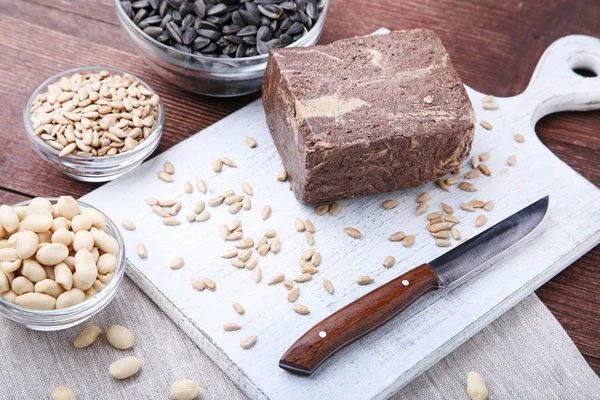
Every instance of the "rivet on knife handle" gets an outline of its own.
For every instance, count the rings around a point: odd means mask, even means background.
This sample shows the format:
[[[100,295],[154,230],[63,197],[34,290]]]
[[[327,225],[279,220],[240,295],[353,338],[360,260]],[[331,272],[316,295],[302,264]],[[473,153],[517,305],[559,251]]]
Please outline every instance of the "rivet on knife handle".
[[[297,341],[291,347],[283,356],[279,363],[280,367],[296,374],[309,375],[324,361],[337,351],[374,329],[388,321],[424,294],[439,288],[439,281],[433,269],[427,264],[423,264],[365,295],[343,308],[313,327]]]

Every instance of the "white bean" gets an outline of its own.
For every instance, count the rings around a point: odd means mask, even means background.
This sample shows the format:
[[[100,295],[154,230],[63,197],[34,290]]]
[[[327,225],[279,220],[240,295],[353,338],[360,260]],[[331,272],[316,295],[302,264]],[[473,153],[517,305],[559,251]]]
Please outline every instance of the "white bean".
[[[483,377],[478,373],[474,371],[470,371],[467,375],[467,394],[471,400],[485,400],[488,395],[488,390],[485,384]]]
[[[83,292],[85,293],[85,300],[88,300],[94,297],[97,293],[97,291],[92,287]]]
[[[58,206],[57,204],[53,204],[52,206],[52,210],[51,212],[53,216],[53,218],[57,218],[60,217],[59,211],[58,210]]]
[[[73,275],[70,268],[67,264],[63,262],[56,265],[54,268],[55,281],[59,284],[66,290],[71,290],[73,283]]]
[[[34,292],[34,285],[30,280],[23,276],[18,276],[12,281],[11,288],[17,295],[22,295],[26,293]]]
[[[70,228],[70,221],[65,218],[61,216],[54,218],[53,223],[51,230],[52,232],[56,232],[59,229],[63,228],[69,230]]]
[[[97,278],[99,280],[103,283],[106,284],[110,283],[114,276],[114,274],[115,273],[111,272],[105,275],[98,275]]]
[[[74,237],[73,233],[66,228],[61,227],[61,228],[56,229],[52,235],[51,239],[52,243],[61,243],[68,247],[69,246],[73,243],[73,239]]]
[[[81,210],[81,214],[84,215],[89,216],[92,220],[92,226],[100,230],[105,229],[106,225],[106,219],[104,215],[100,212],[97,210],[89,208],[84,208]]]
[[[46,272],[42,266],[37,262],[31,259],[25,259],[20,272],[22,276],[26,277],[31,281],[35,283],[43,280],[47,278]]]
[[[172,384],[170,394],[172,400],[191,400],[197,397],[200,392],[200,387],[196,381],[192,380],[178,380]]]
[[[84,348],[92,344],[102,333],[102,329],[97,326],[87,326],[81,333],[74,342],[74,346],[79,349]]]
[[[20,220],[18,215],[13,209],[13,208],[7,205],[0,205],[0,223],[3,227],[8,233],[13,233],[18,229]]]
[[[91,232],[85,230],[81,230],[74,234],[73,241],[73,248],[75,252],[77,252],[82,249],[86,249],[91,252],[94,247],[94,238]]]
[[[6,237],[8,233],[4,227],[0,224],[0,239],[2,239]]]
[[[48,279],[55,280],[54,271],[54,266],[43,266],[43,267],[46,272],[46,276],[47,274]]]
[[[9,302],[14,304],[17,295],[14,291],[10,290],[0,295],[0,297]]]
[[[45,279],[40,281],[35,284],[34,289],[36,293],[43,293],[51,296],[57,298],[66,290],[52,279]]]
[[[29,231],[25,231],[17,234],[17,239],[16,248],[18,257],[22,259],[26,259],[32,257],[36,253],[39,243],[39,239],[37,235],[33,232]]]
[[[16,276],[14,272],[0,271],[0,272],[4,273],[7,277],[10,284],[12,285],[12,283]]]
[[[92,286],[92,288],[98,292],[103,290],[106,288],[107,284],[104,283],[98,279],[97,279]]]
[[[69,196],[60,196],[57,202],[57,205],[59,214],[69,220],[72,220],[75,216],[80,214],[80,208],[78,203],[73,197]]]
[[[117,259],[115,255],[110,253],[105,253],[100,256],[97,262],[98,273],[105,275],[116,270],[117,264]]]
[[[43,213],[48,212],[52,213],[52,203],[48,199],[41,197],[36,197],[30,201],[27,207],[27,214]]]
[[[5,272],[13,272],[17,270],[21,267],[23,259],[18,259],[14,261],[1,261],[0,264],[0,268]]]
[[[112,346],[118,349],[124,350],[133,347],[135,340],[133,335],[129,329],[120,325],[112,325],[106,330],[106,335],[107,339]]]
[[[39,293],[26,293],[21,295],[20,295],[15,298],[15,304],[27,308],[37,310],[50,310],[54,309],[56,303],[56,299],[51,296],[45,294]]]
[[[120,359],[114,362],[110,365],[109,370],[110,374],[116,379],[125,379],[137,373],[141,366],[141,361],[139,358],[132,356]]]
[[[77,215],[72,219],[71,224],[71,228],[73,232],[76,232],[84,230],[86,231],[90,229],[92,226],[92,218],[86,215]]]
[[[16,213],[19,219],[19,221],[21,221],[28,215],[27,212],[28,207],[26,206],[20,206],[18,207],[13,207],[14,212]]]
[[[85,293],[81,290],[76,288],[72,288],[58,296],[56,300],[56,309],[61,309],[73,306],[82,303],[85,299]]]
[[[119,251],[119,247],[118,243],[116,239],[105,232],[97,229],[92,229],[91,232],[93,236],[95,241],[95,245],[101,250],[106,253],[116,253]]]
[[[39,249],[36,254],[36,260],[42,264],[52,266],[57,264],[63,261],[68,257],[69,253],[68,247],[63,244],[59,243],[54,243],[43,246]]]
[[[69,388],[68,387],[60,386],[62,387],[58,387],[53,390],[51,396],[51,400],[77,400],[75,393]]]
[[[11,288],[11,286],[7,276],[6,276],[4,272],[0,271],[0,293],[3,293],[8,292]]]
[[[0,249],[0,261],[14,261],[18,259],[18,254],[16,249],[12,248],[2,248],[4,249]]]
[[[50,213],[46,212],[45,214],[32,214],[27,216],[22,222],[25,229],[35,232],[45,232],[51,229],[53,223],[53,219]]]
[[[75,269],[76,271],[73,276],[74,287],[83,290],[89,289],[93,284],[97,277],[98,273],[94,257],[87,249],[80,249],[75,256]]]
[[[52,233],[50,230],[48,231],[37,233],[38,241],[41,243],[50,243],[51,241]]]

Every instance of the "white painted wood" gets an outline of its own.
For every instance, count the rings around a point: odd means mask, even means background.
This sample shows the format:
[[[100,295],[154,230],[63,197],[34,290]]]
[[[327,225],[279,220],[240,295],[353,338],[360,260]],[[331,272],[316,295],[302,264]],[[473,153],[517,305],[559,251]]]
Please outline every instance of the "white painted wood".
[[[86,195],[83,200],[103,210],[118,223],[123,217],[133,221],[138,230],[123,232],[130,262],[129,275],[251,398],[266,399],[384,399],[421,373],[600,242],[600,191],[557,158],[538,139],[534,131],[535,122],[545,114],[566,110],[588,110],[600,108],[600,78],[583,78],[572,72],[571,68],[585,66],[600,72],[600,40],[584,36],[568,36],[552,44],[543,56],[525,93],[511,98],[497,98],[500,110],[486,111],[481,108],[482,94],[467,87],[479,120],[488,120],[495,128],[490,132],[478,126],[472,153],[492,152],[487,164],[493,170],[493,178],[482,176],[473,182],[480,191],[470,194],[454,188],[449,194],[429,184],[414,189],[341,202],[344,210],[336,217],[315,215],[313,208],[298,203],[286,184],[274,179],[282,165],[267,128],[260,99],[151,160],[133,172]],[[312,325],[362,295],[394,277],[447,251],[437,247],[425,229],[425,216],[414,217],[415,198],[424,190],[430,191],[429,211],[438,210],[441,200],[453,206],[461,221],[458,227],[466,238],[481,231],[473,226],[477,214],[459,210],[459,204],[476,198],[495,201],[495,209],[487,214],[489,227],[544,195],[550,194],[550,208],[546,221],[533,235],[498,259],[484,271],[458,287],[428,296],[397,318],[334,356],[309,378],[294,376],[278,368],[278,359],[291,344]],[[254,189],[252,210],[239,212],[245,235],[255,238],[268,228],[276,228],[282,241],[282,253],[259,258],[264,277],[260,285],[253,282],[249,271],[236,269],[219,256],[231,244],[222,242],[217,232],[218,224],[234,220],[224,206],[209,209],[213,217],[206,222],[189,224],[184,218],[198,199],[207,199],[231,187],[240,192],[240,182],[249,181]],[[296,258],[307,247],[303,235],[294,231],[294,218],[310,218],[316,226],[315,247],[324,259],[313,281],[301,285],[299,302],[310,308],[311,314],[304,317],[293,312],[282,285],[266,286],[271,276],[284,271],[288,278],[299,274]],[[176,198],[183,203],[179,227],[165,227],[142,200],[147,197]],[[416,242],[410,250],[386,240],[387,235],[398,230],[416,234]],[[190,277],[212,277],[218,285],[216,292],[196,292],[189,286]],[[184,193],[184,181],[205,178],[209,189],[207,195]],[[219,175],[210,171],[213,159],[226,155],[239,164],[239,169],[227,168]],[[175,183],[162,183],[155,175],[167,159],[175,163]],[[247,335],[258,335],[256,346],[243,351],[238,344]],[[148,245],[148,259],[140,261],[134,249],[139,240]],[[372,286],[357,286],[354,278],[367,273],[376,279]],[[357,227],[363,234],[362,240],[353,240],[342,231],[347,226]],[[168,270],[169,263],[177,256],[185,257],[186,265],[178,271]],[[260,210],[264,204],[271,204],[274,213],[266,222],[260,219]],[[244,327],[236,332],[223,332],[223,322],[238,322]],[[395,255],[397,264],[389,270],[380,266],[386,255]],[[381,201],[395,198],[400,205],[392,210],[382,210]],[[321,284],[326,277],[334,283],[336,293],[328,295]],[[230,306],[236,300],[246,308],[246,315],[238,316]],[[259,143],[255,150],[245,146],[244,136],[253,135]],[[503,174],[508,155],[516,154],[518,163]],[[519,145],[512,138],[519,131],[527,140]],[[464,163],[463,172],[471,169]]]

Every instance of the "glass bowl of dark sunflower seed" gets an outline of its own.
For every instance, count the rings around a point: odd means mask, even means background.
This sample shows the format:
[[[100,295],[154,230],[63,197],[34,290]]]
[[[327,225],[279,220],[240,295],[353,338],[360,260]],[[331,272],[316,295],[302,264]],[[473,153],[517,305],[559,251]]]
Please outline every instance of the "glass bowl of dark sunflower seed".
[[[260,90],[269,52],[273,48],[315,45],[318,40],[324,25],[330,0],[115,0],[116,13],[121,24],[151,68],[166,80],[190,92],[217,97],[228,97],[244,95]]]
[[[23,110],[23,121],[29,141],[37,154],[67,176],[77,180],[89,182],[104,182],[113,180],[134,169],[153,153],[161,139],[164,121],[164,108],[158,94],[146,83],[137,77],[119,69],[104,67],[80,67],[61,72],[42,82],[32,93]]]

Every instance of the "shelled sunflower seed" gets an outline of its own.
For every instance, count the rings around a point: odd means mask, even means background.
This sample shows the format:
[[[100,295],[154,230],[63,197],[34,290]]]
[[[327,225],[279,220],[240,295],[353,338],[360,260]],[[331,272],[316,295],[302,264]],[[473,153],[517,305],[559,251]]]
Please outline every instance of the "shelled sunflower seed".
[[[257,146],[257,142],[256,141],[253,137],[247,136],[245,138],[245,142],[249,148],[254,148]]]
[[[332,216],[334,216],[338,215],[341,211],[342,207],[340,203],[336,202],[335,202],[329,207],[329,211]]]
[[[317,206],[315,209],[316,214],[320,216],[322,216],[328,213],[330,208],[330,205],[328,204],[324,204]]]
[[[276,179],[280,182],[285,182],[287,179],[287,173],[284,169],[277,174]]]
[[[231,0],[220,2],[213,0],[149,0],[139,1],[121,0],[121,9],[145,34],[159,42],[186,53],[210,57],[229,58],[249,57],[267,53],[273,48],[285,47],[302,38],[314,25],[321,14],[326,2],[322,0],[283,1],[263,0]]]
[[[72,154],[80,156],[95,157],[111,156],[133,150],[151,135],[157,125],[159,97],[148,88],[128,74],[113,75],[106,70],[95,73],[84,74],[76,73],[69,77],[63,77],[58,81],[49,85],[46,91],[37,95],[29,112],[34,134],[59,151],[59,158]]]

